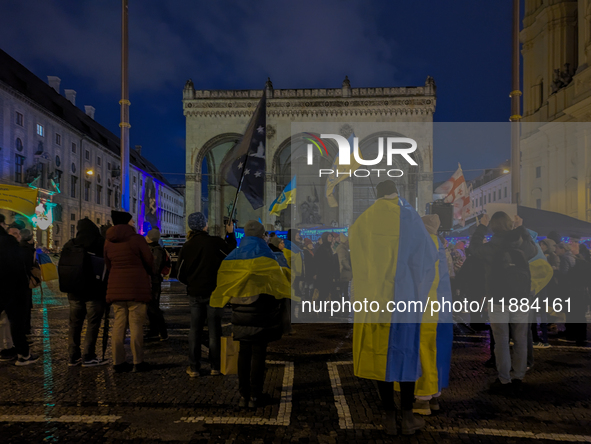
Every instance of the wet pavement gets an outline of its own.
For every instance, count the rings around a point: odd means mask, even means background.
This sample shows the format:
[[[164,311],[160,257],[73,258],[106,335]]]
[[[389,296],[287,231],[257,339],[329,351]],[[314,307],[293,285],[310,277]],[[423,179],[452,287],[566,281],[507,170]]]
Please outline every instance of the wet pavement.
[[[33,351],[42,355],[37,364],[19,368],[10,363],[0,362],[0,443],[39,443],[43,442],[102,443],[134,442],[141,443],[250,443],[455,442],[591,442],[591,348],[565,346],[551,337],[552,348],[535,351],[535,364],[527,374],[524,392],[518,396],[504,396],[488,393],[488,387],[495,377],[495,371],[484,368],[483,363],[488,357],[488,341],[485,333],[455,335],[450,386],[440,398],[441,410],[426,417],[427,429],[410,437],[387,437],[381,426],[380,402],[373,382],[356,378],[353,374],[351,350],[351,326],[344,324],[294,324],[295,333],[270,346],[265,391],[271,397],[266,405],[255,410],[238,409],[237,376],[202,376],[191,380],[186,373],[189,320],[189,306],[181,284],[175,283],[163,292],[162,301],[170,333],[169,342],[146,342],[145,360],[154,366],[150,372],[135,374],[114,374],[111,365],[93,368],[67,367],[67,331],[68,307],[66,297],[44,286],[43,297],[36,291],[33,317],[34,337]],[[224,334],[232,331],[226,315]],[[97,349],[101,351],[101,332]]]

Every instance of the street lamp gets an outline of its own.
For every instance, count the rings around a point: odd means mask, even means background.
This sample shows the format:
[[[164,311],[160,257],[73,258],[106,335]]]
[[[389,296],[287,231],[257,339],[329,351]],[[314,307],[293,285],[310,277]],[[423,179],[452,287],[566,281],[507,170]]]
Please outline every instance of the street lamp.
[[[80,182],[80,186],[79,205],[80,219],[82,219],[82,200],[83,188],[85,180],[84,179],[86,178],[81,178]],[[92,169],[88,169],[85,171],[86,177],[93,176],[94,172]]]
[[[505,169],[504,168],[502,172],[503,174],[507,174],[511,171],[510,170],[506,168]]]

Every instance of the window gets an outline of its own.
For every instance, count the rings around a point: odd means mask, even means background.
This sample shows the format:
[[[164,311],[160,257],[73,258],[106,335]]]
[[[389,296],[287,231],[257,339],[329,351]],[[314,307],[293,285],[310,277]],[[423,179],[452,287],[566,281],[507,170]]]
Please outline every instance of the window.
[[[118,190],[115,190],[114,197],[115,195],[114,202],[114,207],[117,208],[119,207],[119,194]]]
[[[96,203],[100,205],[101,204],[102,196],[102,186],[98,185],[96,187]]]
[[[90,197],[90,190],[91,184],[89,181],[85,181],[84,188],[84,199],[85,201],[89,201]]]
[[[137,200],[135,197],[133,200],[133,204],[132,211],[135,215],[136,212]]]
[[[37,129],[37,135],[44,137],[44,129],[43,125],[39,124],[38,123],[36,127]]]
[[[70,194],[71,198],[76,198],[77,181],[78,179],[77,177],[72,175],[71,178],[71,185],[70,183],[71,192]],[[72,216],[74,217],[73,213]]]
[[[137,179],[137,177],[135,176],[133,176],[133,183],[136,183]]]
[[[15,143],[17,151],[22,152],[23,150],[23,144],[21,139],[19,138],[17,138]]]
[[[69,220],[73,221],[77,220],[75,218],[75,214],[73,213],[71,213],[71,219]]]
[[[541,166],[537,166],[539,167],[536,167],[536,171],[535,176],[536,178],[540,178],[541,176]]]
[[[90,160],[90,152],[91,151],[87,150],[85,152],[85,158],[86,160]]]
[[[493,201],[496,201],[496,191],[497,190],[493,191],[492,196],[493,194]]]
[[[97,221],[97,225],[99,225],[100,227],[101,223],[101,218],[100,217],[96,219]]]
[[[97,165],[100,166],[101,164],[101,157],[97,157]]]
[[[16,155],[15,158],[15,182],[19,183],[23,183],[24,178],[23,173],[25,158],[24,156]]]
[[[536,199],[536,207],[537,209],[541,209],[542,204],[541,201],[542,203],[541,199]]]
[[[505,187],[504,190],[504,197],[507,198],[507,187]]]
[[[488,198],[488,202],[491,203],[492,202],[491,198],[491,194],[489,191]]]
[[[55,172],[53,180],[54,180],[55,184],[59,187],[61,183],[61,178],[63,174],[64,173],[60,170],[56,169]]]
[[[111,164],[109,161],[107,164],[107,169],[110,170],[111,170]]]
[[[112,191],[113,190],[109,189],[107,191],[107,203],[106,203],[108,207],[111,207],[112,205]]]
[[[77,149],[76,143],[72,143],[71,147],[72,151],[72,153],[76,153]]]
[[[55,134],[56,138],[55,136],[55,141],[56,145],[62,146],[61,145],[61,135],[57,133]]]
[[[73,225],[70,225],[70,238],[75,238],[75,225],[71,224]]]
[[[485,206],[486,204],[486,195],[484,195],[484,202],[483,202]]]
[[[22,113],[16,112],[16,124],[20,126],[24,126],[24,117]]]

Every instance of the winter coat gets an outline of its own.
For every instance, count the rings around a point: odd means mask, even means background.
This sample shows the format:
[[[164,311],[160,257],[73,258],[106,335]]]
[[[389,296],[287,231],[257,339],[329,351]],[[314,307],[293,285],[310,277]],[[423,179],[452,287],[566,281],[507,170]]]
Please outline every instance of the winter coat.
[[[475,300],[481,302],[483,297],[485,296],[485,270],[484,261],[480,258],[473,255],[471,247],[466,250],[466,259],[455,277],[455,281],[456,287],[460,290],[460,294],[462,298],[466,297],[470,302]]]
[[[154,259],[152,272],[151,279],[152,284],[159,284],[163,281],[163,277],[161,273],[165,262],[166,257],[166,253],[163,247],[156,241],[148,244]]]
[[[90,219],[83,219],[78,222],[77,227],[78,230],[75,238],[68,241],[64,246],[62,250],[62,255],[65,255],[69,249],[76,246],[82,247],[85,252],[100,258],[104,258],[104,250],[105,240],[102,236],[98,227]],[[94,274],[89,271],[88,276],[87,288],[84,292],[76,293],[67,293],[68,299],[74,301],[105,301],[106,289],[106,282],[102,285],[94,278]],[[92,267],[89,261],[88,266]]]
[[[8,234],[4,228],[0,227],[0,281],[2,284],[0,290],[0,302],[5,303],[9,303],[16,301],[24,300],[28,290],[28,271],[18,241],[12,236]]]
[[[521,226],[513,230],[494,234],[488,243],[483,243],[485,237],[487,233],[488,227],[481,224],[476,229],[470,240],[470,252],[476,258],[482,260],[485,272],[485,288],[486,296],[494,296],[493,271],[494,261],[501,252],[513,249],[517,249],[523,252],[526,262],[535,257],[538,251],[536,245],[527,231],[525,227]]]
[[[338,259],[339,265],[340,276],[339,277],[341,281],[352,281],[352,271],[350,254],[349,249],[349,242],[347,241],[339,244],[336,250],[336,254]]]
[[[280,339],[282,335],[281,301],[270,295],[262,294],[248,298],[233,298],[229,301],[232,305],[232,313],[231,322],[233,326],[233,336],[235,340],[243,341],[267,343]],[[248,305],[243,302],[250,302]]]
[[[313,274],[316,275],[316,286],[322,294],[328,296],[328,293],[333,289],[334,285],[333,281],[339,278],[339,268],[338,257],[333,254],[331,244],[327,241],[328,233],[323,233],[322,237],[323,243],[318,248],[314,255],[314,269]]]
[[[217,274],[222,262],[231,251],[235,249],[237,244],[234,233],[227,233],[225,240],[219,237],[210,236],[206,231],[196,231],[194,235],[184,244],[179,254],[178,261],[179,266],[178,271],[178,277],[179,281],[187,286],[187,292],[189,296],[197,298],[199,302],[209,302],[210,297],[217,285]]]
[[[109,272],[108,286],[106,299],[108,303],[125,301],[146,302],[151,301],[151,275],[153,267],[153,257],[147,242],[144,237],[136,233],[134,228],[129,225],[120,224],[112,227],[107,231],[107,237],[104,248],[105,263]]]

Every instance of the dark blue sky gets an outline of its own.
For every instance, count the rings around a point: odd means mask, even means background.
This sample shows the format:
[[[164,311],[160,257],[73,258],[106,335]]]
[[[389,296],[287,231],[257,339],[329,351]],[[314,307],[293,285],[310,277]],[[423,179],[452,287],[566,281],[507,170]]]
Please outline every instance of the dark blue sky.
[[[464,0],[449,2],[430,0],[415,2],[327,0],[288,2],[266,1],[186,1],[130,0],[130,57],[131,145],[142,145],[144,155],[166,173],[183,173],[185,168],[184,138],[185,124],[181,102],[183,84],[191,77],[197,89],[239,89],[262,88],[267,77],[271,77],[275,88],[339,87],[345,75],[349,76],[353,87],[422,85],[429,74],[436,79],[438,97],[435,122],[507,122],[510,114],[511,68],[511,3]],[[0,7],[0,47],[44,80],[48,74],[62,78],[61,87],[77,90],[77,106],[92,105],[96,108],[96,120],[119,135],[120,63],[120,1],[83,2],[72,0],[29,0],[25,2],[1,2]],[[460,160],[465,170],[495,166],[509,157],[509,146],[503,143],[487,146],[473,142],[453,148],[435,145],[435,171],[454,170]],[[172,182],[183,182],[183,174],[167,175]]]

